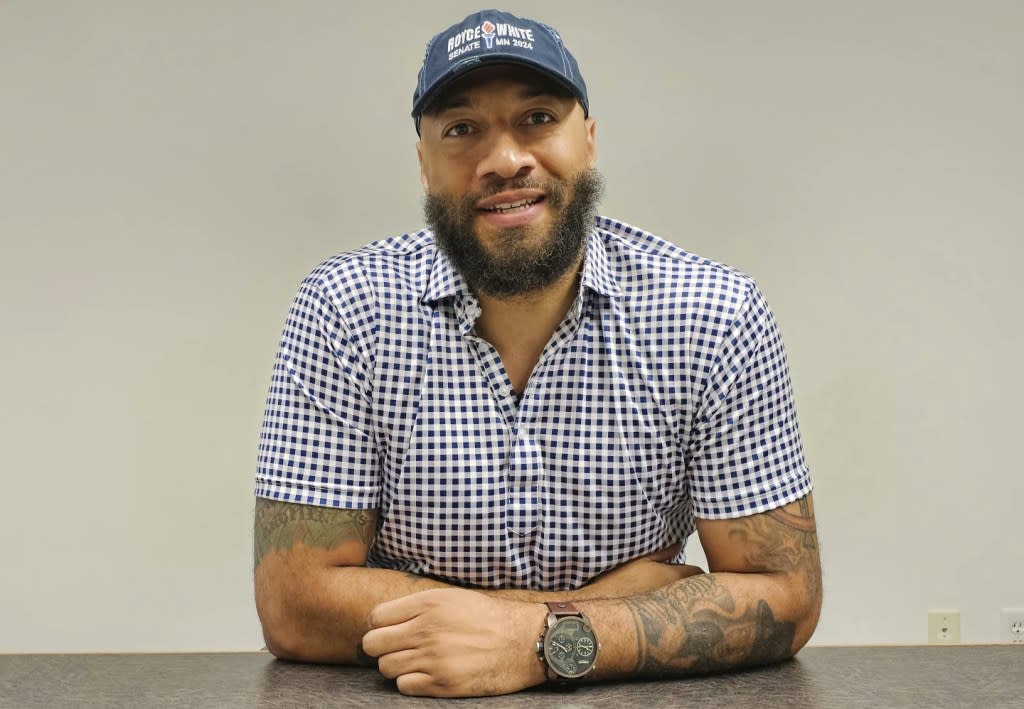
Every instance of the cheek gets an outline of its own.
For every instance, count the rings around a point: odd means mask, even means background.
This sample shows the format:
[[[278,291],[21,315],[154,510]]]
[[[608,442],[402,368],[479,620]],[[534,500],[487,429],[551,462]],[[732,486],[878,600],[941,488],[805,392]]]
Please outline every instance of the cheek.
[[[432,161],[425,165],[423,172],[429,184],[428,191],[433,194],[458,194],[468,190],[472,182],[473,169],[460,161],[443,160],[445,161]]]
[[[574,135],[569,139],[565,139],[546,141],[544,149],[548,164],[553,171],[562,176],[573,175],[589,167],[591,161],[587,143],[584,134],[579,135]]]

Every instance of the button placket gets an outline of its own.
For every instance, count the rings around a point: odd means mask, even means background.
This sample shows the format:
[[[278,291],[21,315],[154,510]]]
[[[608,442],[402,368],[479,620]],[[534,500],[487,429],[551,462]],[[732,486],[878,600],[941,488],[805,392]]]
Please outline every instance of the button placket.
[[[513,540],[519,539],[517,546],[524,546],[537,528],[537,520],[539,512],[539,474],[541,462],[537,448],[525,433],[528,428],[522,426],[512,431],[513,439],[510,452],[507,478],[508,488],[508,528]]]

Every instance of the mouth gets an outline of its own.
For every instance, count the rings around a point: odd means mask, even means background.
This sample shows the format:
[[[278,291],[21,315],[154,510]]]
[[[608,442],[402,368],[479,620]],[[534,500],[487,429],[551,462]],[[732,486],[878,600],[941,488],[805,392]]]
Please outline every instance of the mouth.
[[[544,199],[543,195],[530,199],[523,199],[516,201],[508,202],[504,202],[485,207],[480,207],[481,211],[498,214],[504,214],[520,210],[525,210],[536,204],[541,203]]]
[[[546,196],[545,191],[535,188],[522,188],[518,189],[507,189],[483,198],[476,202],[477,209],[485,213],[502,214],[527,209],[545,200]]]
[[[476,205],[478,217],[486,225],[493,229],[503,230],[530,226],[547,214],[547,196],[543,190],[532,188],[509,189],[479,200]]]

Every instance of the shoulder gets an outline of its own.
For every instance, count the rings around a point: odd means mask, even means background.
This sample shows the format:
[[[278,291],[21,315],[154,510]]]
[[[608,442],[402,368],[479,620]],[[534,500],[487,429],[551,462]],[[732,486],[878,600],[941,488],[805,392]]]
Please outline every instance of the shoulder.
[[[736,268],[690,252],[659,236],[624,222],[607,217],[598,217],[596,227],[605,247],[610,269],[614,274],[620,289],[627,297],[643,300],[661,300],[683,307],[710,307],[719,312],[736,310],[745,301],[758,293],[754,279]]]
[[[424,290],[436,253],[435,243],[431,232],[425,229],[396,236],[390,236],[370,243],[357,249],[337,254],[321,262],[304,279],[302,286],[315,289],[336,305],[354,305],[371,299],[416,296]]]

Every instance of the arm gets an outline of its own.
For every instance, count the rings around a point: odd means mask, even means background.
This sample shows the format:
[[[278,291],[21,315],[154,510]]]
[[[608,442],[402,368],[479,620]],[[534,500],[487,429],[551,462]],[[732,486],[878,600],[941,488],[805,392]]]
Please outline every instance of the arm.
[[[822,599],[821,575],[812,499],[810,494],[800,500],[773,511],[737,519],[698,522],[698,530],[712,573],[627,599],[619,606],[599,606],[593,610],[632,635],[630,641],[617,644],[603,659],[601,676],[641,675],[646,676],[682,675],[766,664],[789,658],[805,645],[817,625]]]
[[[817,623],[821,602],[821,577],[812,501],[783,342],[770,308],[754,282],[747,282],[746,294],[722,334],[712,370],[705,385],[701,407],[688,434],[689,476],[695,511],[710,514],[734,508],[738,502],[766,502],[766,494],[742,493],[738,490],[759,490],[766,479],[777,489],[802,489],[808,493],[801,499],[769,512],[733,519],[697,520],[697,528],[712,573],[634,597],[615,607],[596,609],[632,637],[629,643],[607,654],[601,667],[606,676],[638,675],[651,676],[688,674],[769,663],[791,656],[807,642]],[[764,453],[756,465],[749,460],[751,450]]]
[[[397,571],[363,569],[376,524],[376,510],[351,510],[275,501],[257,497],[255,512],[255,599],[267,647],[275,656],[286,659],[352,664],[362,660],[359,647],[369,609],[375,604],[397,596],[433,587],[427,579],[413,579]]]
[[[255,514],[255,583],[256,605],[268,649],[278,657],[295,660],[348,664],[371,662],[361,651],[360,644],[372,610],[379,604],[429,589],[454,589],[443,582],[393,570],[364,567],[376,525],[376,511],[329,508],[257,498]],[[534,603],[552,600],[606,597],[613,594],[647,590],[701,571],[697,567],[665,564],[679,548],[675,547],[641,558],[608,573],[578,591],[549,593],[512,589],[465,592],[497,599]]]
[[[568,594],[591,621],[602,644],[592,679],[647,676],[676,676],[772,663],[792,656],[807,642],[817,622],[821,601],[821,580],[811,495],[774,511],[733,520],[699,521],[698,529],[712,573],[674,581],[665,586],[626,597],[588,600]],[[397,679],[399,689],[405,693],[441,696],[491,695],[515,691],[544,682],[544,673],[533,649],[542,627],[547,608],[535,603],[494,601],[469,590],[421,592],[375,608],[370,618],[374,629],[363,638],[367,653],[379,657],[380,672]]]

